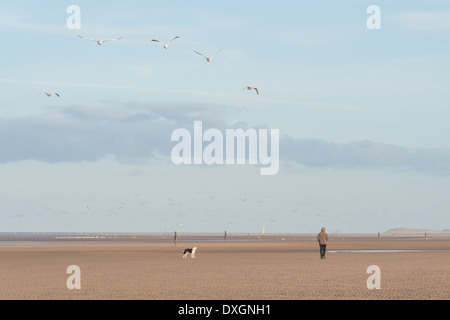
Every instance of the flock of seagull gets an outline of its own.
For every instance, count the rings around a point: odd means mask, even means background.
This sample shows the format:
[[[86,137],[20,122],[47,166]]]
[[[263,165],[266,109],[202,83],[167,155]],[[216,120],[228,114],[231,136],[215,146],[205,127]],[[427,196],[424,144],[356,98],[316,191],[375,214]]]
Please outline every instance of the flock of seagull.
[[[100,40],[90,38],[79,35],[78,36],[79,38],[87,40],[96,42],[99,46],[106,42],[111,41],[116,41],[122,39],[121,37],[117,38],[106,39]],[[157,42],[163,45],[163,48],[166,49],[168,48],[170,43],[174,40],[175,40],[181,37],[177,36],[176,36],[172,38],[166,43],[162,42],[161,40],[155,39],[150,40],[153,42]],[[212,57],[220,52],[223,49],[219,49],[219,50],[209,56],[205,56],[203,53],[193,50],[195,53],[205,58],[208,63],[211,62]],[[259,92],[258,88],[254,87],[247,86],[242,90],[253,90],[255,91],[258,96]],[[52,93],[44,91],[43,93],[50,97],[53,95],[60,97],[59,93],[55,92],[52,92]]]

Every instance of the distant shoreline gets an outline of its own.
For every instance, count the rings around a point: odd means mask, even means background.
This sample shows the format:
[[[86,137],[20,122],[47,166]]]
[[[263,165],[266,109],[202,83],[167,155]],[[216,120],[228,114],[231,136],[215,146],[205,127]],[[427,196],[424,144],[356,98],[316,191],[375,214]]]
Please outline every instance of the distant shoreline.
[[[175,230],[171,231],[134,232],[82,231],[46,231],[32,232],[28,231],[4,232],[0,232],[0,238],[91,238],[115,238],[124,237],[128,238],[133,237],[169,238],[173,237],[175,232],[180,236],[205,238],[216,238],[233,237],[237,237],[241,238],[246,237],[258,238],[263,237],[290,237],[288,238],[297,237],[315,237],[319,231],[315,232],[301,232],[295,233],[289,232],[283,233],[241,232],[243,231],[234,232],[227,230],[220,232],[183,232]],[[393,237],[398,236],[422,236],[426,235],[441,236],[450,236],[450,229],[436,230],[431,229],[405,228],[395,228],[381,232],[372,232],[350,233],[335,232],[327,231],[330,236],[337,237],[384,237],[389,236]]]
[[[135,233],[129,232],[0,232],[0,243],[20,241],[49,242],[103,242],[128,241],[174,242],[174,232],[151,232],[147,233],[139,232]],[[177,242],[192,241],[209,241],[213,242],[230,241],[316,241],[316,233],[268,233],[264,234],[258,233],[203,233],[177,232]],[[412,233],[402,232],[396,233],[391,231],[383,233],[362,233],[358,234],[346,233],[329,233],[330,237],[335,240],[384,240],[407,239],[417,240],[424,239],[450,239],[450,232],[436,232]]]

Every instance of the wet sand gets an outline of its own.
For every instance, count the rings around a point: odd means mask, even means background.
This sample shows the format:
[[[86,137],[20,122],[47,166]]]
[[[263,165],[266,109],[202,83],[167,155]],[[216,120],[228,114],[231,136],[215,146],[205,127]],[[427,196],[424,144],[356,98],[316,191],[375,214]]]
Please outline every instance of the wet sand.
[[[350,250],[448,250],[444,251],[404,252],[328,252],[324,260],[320,259],[317,242],[310,239],[274,239],[247,241],[198,241],[193,240],[179,241],[176,247],[171,240],[157,241],[146,240],[128,241],[73,241],[10,243],[0,243],[0,299],[16,300],[55,299],[70,300],[74,299],[117,300],[131,299],[148,300],[325,300],[448,300],[450,296],[450,239],[365,239],[353,238],[330,241],[327,251]],[[69,265],[78,265],[81,271],[81,289],[68,290],[66,283],[69,276],[66,272]],[[368,290],[366,283],[370,275],[366,271],[370,265],[379,265],[381,272],[381,289]],[[197,246],[196,259],[182,259],[182,249]]]

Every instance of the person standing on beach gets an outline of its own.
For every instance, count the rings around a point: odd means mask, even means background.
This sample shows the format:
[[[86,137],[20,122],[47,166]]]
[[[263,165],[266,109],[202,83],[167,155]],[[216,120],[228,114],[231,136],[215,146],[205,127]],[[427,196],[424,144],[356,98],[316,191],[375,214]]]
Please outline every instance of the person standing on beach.
[[[317,236],[317,240],[319,243],[320,249],[320,253],[321,259],[325,259],[326,247],[328,239],[328,235],[325,231],[325,229],[326,228],[322,227],[321,231]]]

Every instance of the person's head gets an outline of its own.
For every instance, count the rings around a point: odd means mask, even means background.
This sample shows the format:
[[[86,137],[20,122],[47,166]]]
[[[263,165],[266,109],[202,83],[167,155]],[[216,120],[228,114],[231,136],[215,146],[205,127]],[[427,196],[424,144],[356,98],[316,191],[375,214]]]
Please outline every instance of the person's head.
[[[321,232],[325,232],[325,228],[323,226],[321,229]]]

